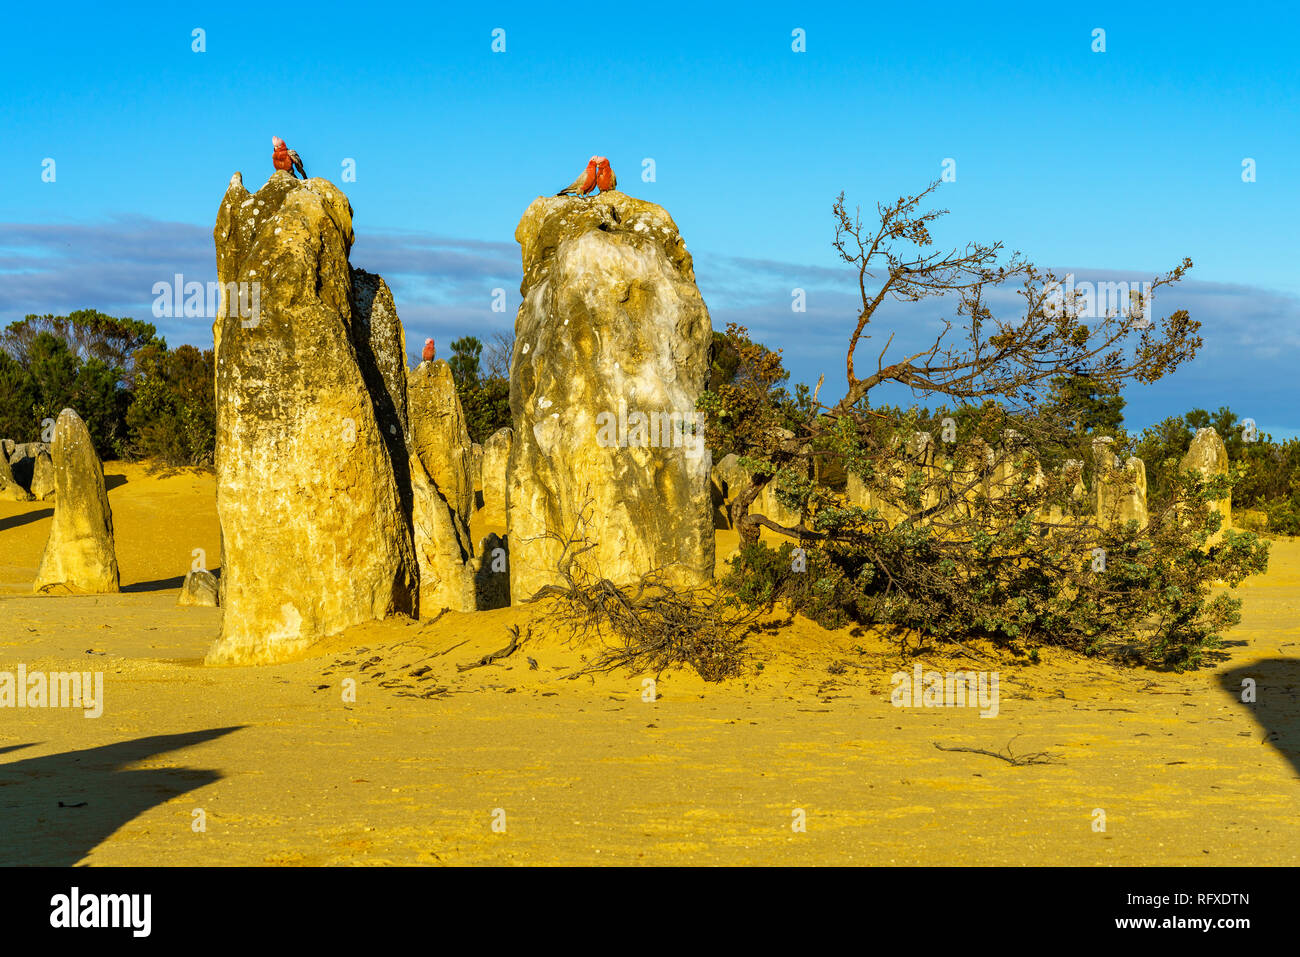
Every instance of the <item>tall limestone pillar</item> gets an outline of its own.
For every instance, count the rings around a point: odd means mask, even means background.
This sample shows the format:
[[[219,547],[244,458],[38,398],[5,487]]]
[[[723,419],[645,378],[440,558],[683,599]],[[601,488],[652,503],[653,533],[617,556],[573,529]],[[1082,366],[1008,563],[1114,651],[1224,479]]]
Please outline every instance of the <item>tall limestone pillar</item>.
[[[120,590],[119,570],[116,557],[113,524],[102,467],[85,424],[73,409],[64,409],[57,419],[52,450],[55,493],[56,497],[50,534],[40,563],[34,587],[38,594],[112,593]]]
[[[613,191],[588,199],[541,196],[527,208],[516,230],[524,271],[512,362],[510,403],[514,428],[508,470],[511,597],[516,604],[555,580],[565,538],[593,544],[577,560],[591,572],[625,584],[656,568],[685,583],[710,578],[715,563],[710,497],[710,455],[696,431],[695,403],[705,386],[712,333],[708,312],[696,286],[692,261],[674,221],[661,207]]]
[[[1098,524],[1126,523],[1131,520],[1144,527],[1148,521],[1147,498],[1147,484],[1145,464],[1140,458],[1128,457],[1122,461],[1114,454],[1114,438],[1100,436],[1093,439],[1094,465],[1094,504]]]
[[[222,631],[207,659],[215,664],[282,661],[318,639],[364,621],[415,610],[417,573],[409,514],[403,508],[404,469],[392,461],[402,447],[402,394],[392,353],[400,348],[400,323],[376,277],[354,274],[347,259],[353,238],[351,208],[346,196],[326,179],[300,180],[278,170],[256,194],[249,193],[236,173],[221,203],[214,233],[222,301],[214,324],[217,420],[216,450],[217,508],[223,540]]]
[[[1224,442],[1212,426],[1198,429],[1180,465],[1185,470],[1195,470],[1206,480],[1228,473],[1228,458]],[[1220,541],[1231,524],[1231,495],[1211,502],[1210,508],[1223,516],[1219,531],[1212,536],[1207,544],[1213,545]]]
[[[513,431],[507,427],[499,430],[489,437],[483,445],[481,472],[483,497],[483,517],[486,524],[506,528],[507,475],[510,450],[513,442]]]
[[[444,360],[423,362],[408,374],[411,449],[410,464],[413,495],[413,526],[420,581],[419,617],[436,616],[444,607],[456,611],[476,611],[474,558],[469,529],[474,500],[471,443],[450,367]]]

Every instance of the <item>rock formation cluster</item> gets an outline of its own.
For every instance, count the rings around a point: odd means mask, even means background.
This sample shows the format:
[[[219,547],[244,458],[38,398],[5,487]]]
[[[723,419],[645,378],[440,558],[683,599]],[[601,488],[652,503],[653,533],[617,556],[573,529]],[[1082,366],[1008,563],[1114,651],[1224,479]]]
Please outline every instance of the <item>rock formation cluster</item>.
[[[683,584],[698,584],[714,573],[714,529],[731,527],[730,504],[752,478],[733,453],[714,463],[694,407],[707,382],[712,329],[683,237],[663,208],[611,190],[590,198],[540,197],[526,209],[516,231],[524,273],[510,374],[510,426],[473,445],[449,363],[430,359],[408,369],[405,333],[387,282],[351,263],[352,205],[333,183],[277,172],[254,194],[236,173],[220,204],[214,234],[222,300],[214,326],[217,420],[215,468],[222,551],[220,574],[194,569],[186,577],[178,603],[223,607],[221,631],[207,658],[211,664],[285,661],[317,640],[362,622],[396,614],[422,617],[503,607],[560,581],[563,566],[626,585],[652,572]],[[54,499],[53,521],[34,588],[46,594],[118,591],[119,576],[104,472],[80,417],[65,408],[51,444],[0,442],[0,500]],[[1100,523],[1149,522],[1143,461],[1116,458],[1113,440],[1098,438],[1089,469],[1076,460],[1064,464],[1069,500],[1051,507],[1050,522],[1083,515]],[[895,525],[939,504],[937,489],[927,488],[907,512],[890,502],[916,472],[953,467],[930,432],[900,442],[884,473],[864,478],[827,459],[816,468],[835,470],[845,498]],[[996,466],[965,496],[972,506],[1045,481],[1036,453],[1011,431],[975,454]],[[1212,428],[1199,430],[1182,464],[1210,479],[1228,470],[1224,444]],[[781,502],[771,481],[750,508],[789,528],[809,519]],[[1214,503],[1229,525],[1231,502]]]

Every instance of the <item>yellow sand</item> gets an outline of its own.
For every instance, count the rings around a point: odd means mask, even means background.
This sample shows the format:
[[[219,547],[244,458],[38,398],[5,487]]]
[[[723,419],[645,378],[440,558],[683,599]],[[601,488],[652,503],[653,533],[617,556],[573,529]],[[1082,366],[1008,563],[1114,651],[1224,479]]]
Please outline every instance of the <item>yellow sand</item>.
[[[660,676],[657,702],[643,702],[642,674],[567,679],[584,652],[538,632],[501,664],[459,672],[456,667],[506,645],[511,624],[527,630],[531,611],[448,614],[432,625],[396,620],[359,627],[294,663],[255,668],[204,668],[199,660],[219,629],[219,609],[176,607],[177,586],[198,547],[216,564],[220,550],[210,474],[150,475],[143,467],[107,464],[125,594],[37,599],[29,590],[49,526],[49,503],[0,503],[0,671],[91,669],[105,672],[105,714],[90,720],[77,710],[0,709],[0,863],[97,864],[677,864],[1292,864],[1300,860],[1300,663],[1300,542],[1275,541],[1271,572],[1244,587],[1244,623],[1230,634],[1229,662],[1184,676],[1115,668],[1071,655],[1051,654],[1037,667],[926,655],[922,662],[941,671],[992,667],[1000,672],[1000,715],[982,719],[975,709],[894,708],[889,699],[891,673],[912,666],[875,635],[825,631],[803,620],[755,640],[747,677],[712,686],[683,671]],[[935,745],[1003,750],[1014,737],[1014,752],[1052,752],[1057,763],[1018,767],[982,754],[941,752]],[[1243,673],[1258,679],[1259,704],[1242,704],[1235,692]],[[356,703],[344,703],[341,683],[356,679]],[[796,808],[806,814],[806,833],[792,830]],[[1105,812],[1105,831],[1094,830],[1097,808]],[[735,545],[724,532],[719,553]]]

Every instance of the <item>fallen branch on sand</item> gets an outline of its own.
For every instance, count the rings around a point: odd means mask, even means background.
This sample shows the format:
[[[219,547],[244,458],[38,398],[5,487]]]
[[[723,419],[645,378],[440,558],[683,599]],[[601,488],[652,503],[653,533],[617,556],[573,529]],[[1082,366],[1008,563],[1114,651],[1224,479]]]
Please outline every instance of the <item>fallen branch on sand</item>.
[[[1014,766],[1022,766],[1061,763],[1059,755],[1049,752],[1036,752],[1019,755],[1014,754],[1011,746],[1018,735],[1011,739],[1005,749],[1005,753],[992,751],[986,749],[963,747],[944,747],[937,742],[932,742],[937,749],[947,752],[962,752],[980,754],[996,758],[1005,761]]]
[[[511,642],[504,648],[498,651],[487,654],[478,660],[464,665],[457,665],[458,672],[463,672],[471,669],[488,665],[498,660],[509,656],[520,646],[521,640],[518,626],[511,626],[509,630],[512,635]],[[528,633],[531,634],[531,627]]]
[[[717,681],[741,674],[745,640],[754,629],[759,613],[739,607],[705,587],[678,584],[668,569],[654,569],[623,585],[603,576],[595,562],[579,561],[597,545],[584,537],[592,505],[589,499],[580,511],[582,516],[567,535],[552,531],[547,535],[562,547],[556,566],[557,583],[542,586],[526,602],[554,599],[544,613],[546,621],[569,635],[570,643],[586,643],[590,638],[602,643],[592,662],[565,677],[570,679],[623,669],[657,674],[672,666],[689,665],[706,681]]]

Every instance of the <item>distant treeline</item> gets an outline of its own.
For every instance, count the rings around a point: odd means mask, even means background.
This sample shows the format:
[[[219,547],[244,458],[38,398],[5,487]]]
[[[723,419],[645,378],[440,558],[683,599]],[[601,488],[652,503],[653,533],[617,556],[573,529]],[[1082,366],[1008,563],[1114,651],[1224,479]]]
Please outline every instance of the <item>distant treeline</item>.
[[[1276,443],[1270,435],[1259,432],[1252,423],[1241,420],[1228,407],[1220,407],[1214,414],[1196,408],[1181,417],[1171,417],[1143,431],[1136,443],[1136,454],[1148,464],[1149,497],[1158,503],[1166,493],[1169,470],[1150,466],[1177,461],[1186,453],[1196,429],[1213,426],[1224,441],[1231,468],[1237,475],[1232,494],[1234,512],[1240,509],[1260,510],[1267,514],[1267,531],[1300,536],[1300,438]]]
[[[62,408],[74,408],[87,424],[98,454],[104,459],[151,459],[167,465],[210,465],[214,459],[215,435],[214,352],[184,344],[172,350],[149,322],[110,316],[89,308],[64,316],[30,315],[0,331],[0,436],[19,443],[46,440]],[[483,343],[471,336],[454,341],[449,359],[473,442],[481,442],[497,430],[510,424],[508,373],[511,343],[502,335],[492,342],[485,357]]]
[[[167,465],[211,465],[215,443],[214,352],[185,345],[170,349],[152,324],[128,318],[115,318],[94,310],[79,310],[66,316],[32,315],[9,325],[0,335],[0,437],[20,442],[49,440],[49,425],[65,407],[74,409],[86,422],[100,458],[151,459]]]

